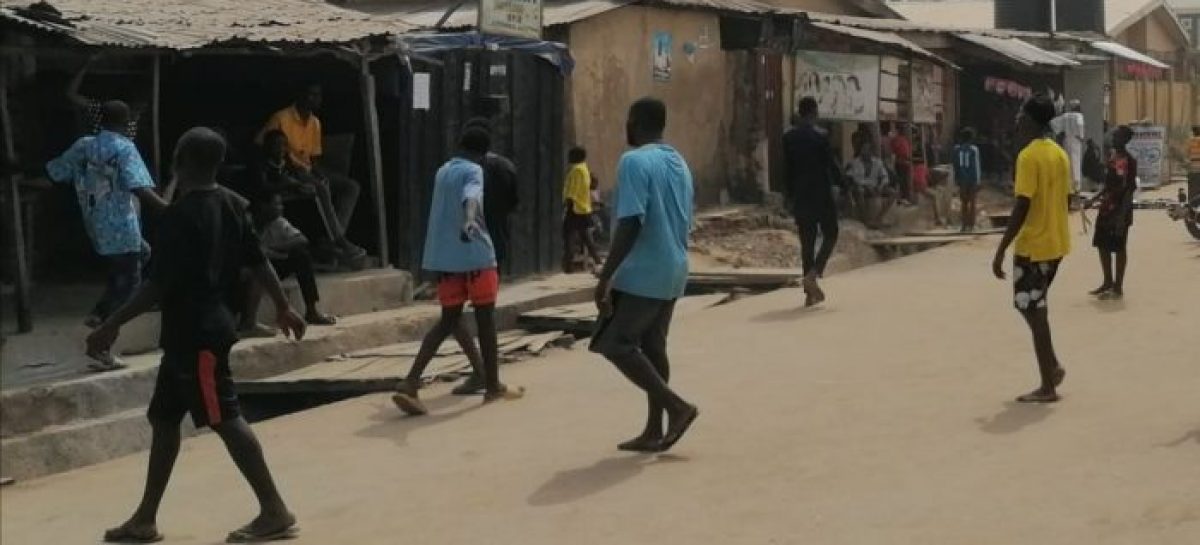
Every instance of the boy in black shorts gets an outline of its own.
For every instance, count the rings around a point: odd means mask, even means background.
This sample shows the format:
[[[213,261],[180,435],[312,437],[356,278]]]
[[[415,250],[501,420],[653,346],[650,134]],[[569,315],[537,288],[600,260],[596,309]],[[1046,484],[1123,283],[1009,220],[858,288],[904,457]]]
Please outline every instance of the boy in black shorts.
[[[295,516],[290,513],[275,486],[256,437],[241,415],[229,368],[229,352],[236,339],[233,315],[227,303],[243,268],[250,268],[276,305],[280,328],[302,339],[306,323],[288,304],[276,275],[266,259],[240,200],[217,184],[215,177],[225,153],[225,141],[211,129],[196,127],[183,134],[175,148],[174,165],[179,194],[162,218],[152,275],[132,300],[111,316],[87,338],[90,350],[107,350],[117,338],[121,326],[160,302],[162,313],[160,341],[164,353],[148,415],[153,431],[146,486],[141,502],[129,521],[104,533],[107,542],[153,542],[163,539],[156,526],[157,512],[180,448],[180,420],[189,412],[196,427],[208,426],[218,434],[259,500],[261,512],[253,521],[228,535],[228,542],[265,541],[295,536]]]
[[[1013,271],[1014,305],[1026,321],[1032,334],[1041,380],[1040,388],[1016,399],[1024,403],[1051,403],[1059,400],[1056,388],[1062,383],[1065,373],[1055,354],[1048,317],[1048,293],[1061,261],[1070,251],[1070,234],[1067,223],[1069,198],[1072,186],[1070,162],[1064,150],[1054,141],[1050,123],[1055,114],[1055,106],[1047,96],[1038,94],[1026,102],[1018,118],[1019,130],[1031,141],[1020,153],[1016,163],[1015,186],[1016,204],[1012,212],[1006,232],[996,252],[992,268],[996,278],[1004,279],[1003,262],[1009,245],[1015,242]]]

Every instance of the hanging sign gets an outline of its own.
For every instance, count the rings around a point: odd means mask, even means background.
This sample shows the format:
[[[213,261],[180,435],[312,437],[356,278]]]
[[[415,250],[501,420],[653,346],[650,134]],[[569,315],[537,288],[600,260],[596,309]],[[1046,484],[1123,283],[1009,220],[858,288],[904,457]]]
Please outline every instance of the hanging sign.
[[[543,5],[542,0],[480,0],[478,27],[481,33],[486,34],[516,37],[540,40],[542,35],[543,15]]]

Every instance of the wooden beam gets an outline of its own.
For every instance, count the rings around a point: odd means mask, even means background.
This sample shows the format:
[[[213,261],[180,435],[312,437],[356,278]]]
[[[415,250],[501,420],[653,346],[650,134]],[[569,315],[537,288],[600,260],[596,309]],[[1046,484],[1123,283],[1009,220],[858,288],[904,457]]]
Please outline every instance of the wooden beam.
[[[152,61],[151,104],[151,125],[153,174],[157,185],[161,189],[165,187],[162,176],[163,172],[161,134],[161,104],[160,100],[161,82],[161,55],[156,55]]]
[[[30,282],[25,242],[18,176],[4,173],[1,183],[7,193],[10,209],[7,215],[12,223],[11,228],[15,267],[15,297],[18,332],[27,333],[33,330],[30,291]],[[0,65],[0,128],[4,143],[3,164],[15,166],[17,160],[13,141],[12,122],[8,105],[8,90],[7,71],[5,66]]]
[[[378,240],[378,254],[382,264],[386,267],[390,262],[385,203],[378,116],[375,93],[375,82],[370,70],[369,60],[362,58],[360,65],[360,86],[363,109],[365,142],[368,155],[368,168],[375,205],[375,217]]]

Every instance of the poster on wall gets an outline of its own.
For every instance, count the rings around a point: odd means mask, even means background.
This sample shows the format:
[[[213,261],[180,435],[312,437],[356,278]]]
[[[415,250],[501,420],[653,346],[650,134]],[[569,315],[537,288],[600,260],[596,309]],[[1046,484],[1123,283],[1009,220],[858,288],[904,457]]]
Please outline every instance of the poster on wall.
[[[880,57],[872,56],[806,51],[799,51],[795,53],[796,67],[794,97],[794,103],[798,104],[803,97],[810,96],[817,100],[821,119],[861,121],[873,121],[878,118]]]
[[[1137,162],[1139,182],[1141,187],[1156,187],[1162,184],[1166,136],[1165,127],[1148,125],[1131,125],[1133,132],[1133,137],[1126,149]]]
[[[670,33],[663,31],[656,31],[653,35],[651,44],[652,60],[653,80],[661,82],[666,82],[670,80],[672,64],[671,54],[672,42],[672,37]]]
[[[914,122],[921,123],[937,123],[938,116],[943,110],[942,75],[940,68],[928,63],[912,63],[911,68],[912,98],[913,110],[912,114]]]
[[[880,62],[879,107],[879,115],[881,119],[894,119],[899,117],[900,83],[901,66],[907,62],[894,57],[881,57]]]

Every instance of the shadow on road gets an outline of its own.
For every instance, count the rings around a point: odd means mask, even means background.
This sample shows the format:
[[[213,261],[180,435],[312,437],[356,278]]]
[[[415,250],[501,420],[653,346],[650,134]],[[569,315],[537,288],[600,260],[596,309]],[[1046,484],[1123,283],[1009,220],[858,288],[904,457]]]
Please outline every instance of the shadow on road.
[[[390,397],[381,398],[382,402],[377,406],[378,412],[370,418],[373,424],[354,433],[357,437],[393,439],[400,446],[406,445],[408,434],[414,430],[447,422],[473,412],[483,406],[478,396],[467,397],[444,395],[443,396],[424,400],[430,414],[424,416],[412,417],[404,415],[391,401]]]
[[[1091,305],[1102,312],[1109,313],[1121,312],[1126,310],[1126,304],[1124,299],[1109,300],[1099,299],[1091,299]]]
[[[1010,401],[1005,404],[1003,410],[989,418],[977,418],[976,422],[982,431],[992,434],[1009,434],[1017,432],[1028,426],[1038,423],[1047,418],[1053,412],[1048,406],[1041,404],[1026,404]]]
[[[657,456],[645,454],[639,455],[620,456],[603,459],[588,467],[560,471],[533,493],[527,500],[530,506],[547,506],[568,503],[587,497],[613,487],[641,473],[646,467],[654,464],[687,461],[686,457],[667,454]]]
[[[755,316],[750,321],[761,323],[768,322],[780,322],[791,321],[817,315],[835,312],[835,310],[822,305],[823,306],[803,307],[803,306],[771,311]]]
[[[1165,443],[1160,446],[1169,447],[1178,447],[1190,442],[1192,442],[1200,446],[1200,428],[1197,428],[1186,433],[1178,439]]]

